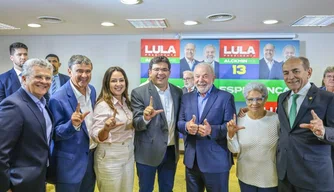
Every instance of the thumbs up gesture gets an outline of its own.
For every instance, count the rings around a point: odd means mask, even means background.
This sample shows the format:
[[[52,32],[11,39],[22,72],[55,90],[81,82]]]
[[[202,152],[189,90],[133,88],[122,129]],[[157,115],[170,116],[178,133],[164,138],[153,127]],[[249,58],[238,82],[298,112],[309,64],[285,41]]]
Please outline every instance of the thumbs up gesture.
[[[234,113],[233,118],[233,119],[228,122],[227,125],[228,134],[229,138],[233,138],[236,132],[237,132],[242,129],[245,129],[245,127],[241,126],[243,127],[238,126],[236,123],[236,116]]]
[[[112,129],[113,129],[122,125],[124,125],[124,123],[122,123],[116,122],[116,118],[117,110],[115,110],[113,116],[109,118],[105,121],[104,130],[108,132]]]
[[[85,118],[90,112],[89,111],[82,114],[80,111],[80,103],[78,103],[75,111],[72,115],[71,117],[72,125],[75,127],[79,127],[81,125]]]
[[[311,130],[315,135],[319,137],[323,137],[325,134],[325,129],[323,125],[323,122],[314,111],[315,110],[311,110],[311,113],[313,118],[308,125],[307,123],[300,124],[301,129],[302,128],[306,128]]]
[[[191,120],[186,123],[186,128],[189,134],[194,135],[196,135],[198,131],[198,126],[196,123],[195,125],[196,117],[197,116],[193,115]]]
[[[149,106],[147,106],[144,110],[143,115],[144,113],[144,119],[147,121],[151,120],[154,117],[158,114],[164,111],[162,109],[158,110],[155,110],[153,107],[153,98],[151,95],[150,100]]]
[[[202,124],[200,125],[199,126],[198,132],[200,135],[200,136],[204,137],[210,134],[211,134],[211,126],[208,122],[206,118],[203,123],[203,126]]]

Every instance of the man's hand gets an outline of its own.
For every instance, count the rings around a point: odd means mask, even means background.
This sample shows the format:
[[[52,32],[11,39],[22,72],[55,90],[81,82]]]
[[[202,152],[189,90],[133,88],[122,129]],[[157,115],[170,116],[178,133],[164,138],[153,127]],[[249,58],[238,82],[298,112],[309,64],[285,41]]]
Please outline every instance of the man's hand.
[[[200,136],[204,137],[211,134],[211,127],[209,123],[207,122],[207,118],[206,120],[205,118],[204,123],[203,125],[199,125],[198,134],[199,132]]]
[[[238,113],[238,117],[242,118],[242,117],[246,116],[247,111],[248,113],[248,108],[246,107],[244,108],[240,108]]]
[[[154,117],[158,114],[164,111],[162,109],[158,110],[155,110],[153,107],[153,98],[151,95],[150,100],[149,106],[146,107],[143,113],[144,115],[144,119],[147,121],[151,120]]]
[[[197,116],[193,115],[191,120],[186,123],[186,128],[189,134],[194,135],[196,135],[199,127],[196,123],[195,125],[196,117]]]
[[[233,119],[228,122],[227,125],[228,134],[229,138],[233,138],[236,132],[237,132],[242,129],[245,129],[245,127],[241,126],[243,127],[238,126],[236,123],[236,116],[234,113],[233,118]]]
[[[311,130],[315,135],[319,137],[323,137],[325,133],[325,129],[323,125],[323,122],[317,115],[314,111],[315,110],[311,110],[311,115],[312,113],[313,120],[311,120],[309,124],[304,123],[299,125],[302,128],[306,128]]]
[[[76,127],[79,127],[84,120],[86,116],[90,113],[89,111],[82,114],[81,115],[80,108],[80,103],[78,103],[76,109],[76,110],[72,115],[71,117],[72,125]]]
[[[105,121],[104,130],[108,132],[112,129],[113,129],[122,125],[124,125],[124,123],[118,123],[116,122],[116,118],[117,110],[115,110],[113,116],[108,119]]]

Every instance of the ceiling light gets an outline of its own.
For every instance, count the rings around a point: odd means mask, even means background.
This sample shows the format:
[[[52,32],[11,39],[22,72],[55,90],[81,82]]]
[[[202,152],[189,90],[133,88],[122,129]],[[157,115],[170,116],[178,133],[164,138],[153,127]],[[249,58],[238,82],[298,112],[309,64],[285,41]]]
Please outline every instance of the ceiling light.
[[[2,23],[0,23],[0,30],[12,30],[19,29],[21,28],[17,28],[13,26],[12,26]]]
[[[121,0],[121,3],[131,5],[139,4],[140,2],[140,0]]]
[[[278,20],[264,20],[263,23],[268,25],[277,24],[278,22]]]
[[[167,28],[167,21],[163,18],[159,19],[126,19],[136,28]]]
[[[51,16],[40,16],[36,18],[44,22],[45,23],[56,24],[61,23],[64,21],[60,18]]]
[[[334,15],[305,15],[293,23],[292,26],[317,26],[321,27],[330,25],[334,23]]]
[[[197,25],[198,23],[199,22],[195,21],[187,20],[189,21],[185,21],[184,24],[185,25]]]
[[[30,24],[28,24],[28,26],[34,28],[38,28],[42,26],[40,24],[32,23]]]
[[[102,22],[101,25],[104,26],[108,27],[115,26],[115,24],[110,22]]]
[[[206,18],[212,21],[218,22],[222,22],[231,20],[235,18],[235,16],[229,13],[217,13],[209,15]]]

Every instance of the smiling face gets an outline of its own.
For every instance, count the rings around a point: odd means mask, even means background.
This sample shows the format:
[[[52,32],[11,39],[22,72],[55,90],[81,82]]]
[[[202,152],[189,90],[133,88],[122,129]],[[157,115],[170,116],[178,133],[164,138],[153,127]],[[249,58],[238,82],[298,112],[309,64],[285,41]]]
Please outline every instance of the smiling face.
[[[191,43],[187,43],[189,44],[186,44],[185,49],[184,47],[185,56],[188,60],[192,60],[194,59],[195,51],[195,45]]]
[[[263,52],[264,50],[264,55],[265,59],[269,60],[267,61],[272,61],[275,53],[275,49],[273,45],[272,44],[269,44],[265,45]]]
[[[311,68],[306,69],[304,68],[302,60],[301,60],[297,58],[291,58],[285,62],[283,66],[283,70],[284,80],[289,89],[293,91],[294,93],[298,93],[308,82],[308,80],[311,76],[312,72]]]
[[[151,79],[152,83],[160,89],[163,90],[167,89],[168,83],[168,79],[170,75],[170,69],[168,68],[168,64],[164,62],[160,62],[152,65],[152,69],[149,70],[149,75]]]
[[[126,88],[126,85],[125,78],[121,72],[119,71],[114,71],[111,76],[110,79],[110,90],[113,96],[120,101],[121,101],[122,97],[122,95],[124,92]]]
[[[84,63],[81,64],[76,64],[72,65],[72,67],[68,69],[68,72],[71,80],[74,85],[80,92],[85,90],[89,83],[91,79],[92,64],[87,65]]]
[[[48,91],[51,85],[52,77],[52,72],[50,69],[44,68],[37,66],[33,66],[32,71],[32,73],[28,76],[22,76],[22,82],[27,91],[28,91],[39,99],[41,99]]]
[[[260,91],[254,90],[253,90],[248,93],[246,100],[247,107],[249,110],[250,111],[254,113],[259,113],[263,112],[265,103],[266,103],[266,98],[263,98],[263,96]]]
[[[215,57],[215,51],[214,47],[210,46],[209,46],[205,49],[204,53],[205,57],[205,62],[206,62],[210,63],[214,61]]]
[[[292,47],[286,47],[284,50],[283,55],[284,53],[284,59],[287,60],[290,58],[295,56],[295,49]]]
[[[203,94],[207,93],[213,84],[215,77],[213,73],[210,69],[208,65],[202,65],[200,64],[196,66],[194,72],[194,82],[197,89],[201,94]]]

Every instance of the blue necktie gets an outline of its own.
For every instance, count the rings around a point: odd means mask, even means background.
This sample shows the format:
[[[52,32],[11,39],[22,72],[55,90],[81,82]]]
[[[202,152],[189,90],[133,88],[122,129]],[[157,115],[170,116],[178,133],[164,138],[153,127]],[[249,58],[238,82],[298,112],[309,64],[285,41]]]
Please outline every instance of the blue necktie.
[[[57,88],[56,79],[55,81],[56,77],[55,75],[52,80],[51,91],[52,96],[57,90]]]
[[[292,95],[293,98],[292,99],[292,104],[290,110],[289,117],[290,127],[292,128],[296,118],[297,114],[297,105],[296,101],[299,95],[297,94]]]

